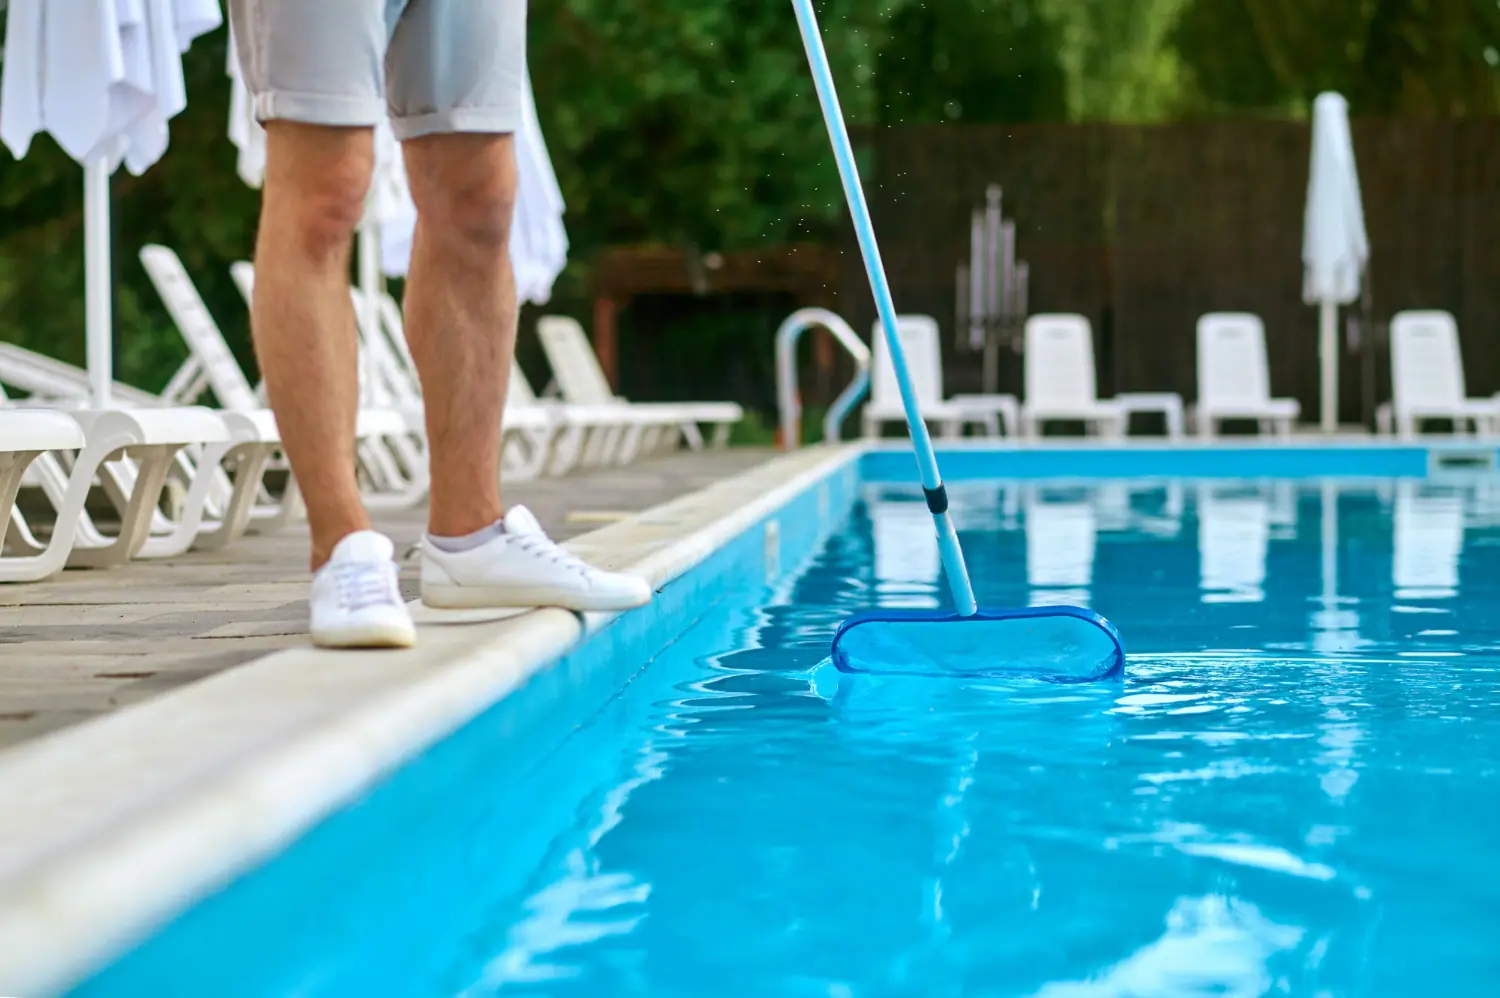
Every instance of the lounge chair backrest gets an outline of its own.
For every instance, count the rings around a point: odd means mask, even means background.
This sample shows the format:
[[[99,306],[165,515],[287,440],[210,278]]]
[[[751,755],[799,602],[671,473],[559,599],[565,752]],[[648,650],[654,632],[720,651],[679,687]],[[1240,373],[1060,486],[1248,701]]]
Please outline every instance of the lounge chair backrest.
[[[538,335],[564,400],[573,404],[594,405],[610,404],[619,402],[581,325],[573,318],[562,316],[543,316],[538,323]]]
[[[1261,319],[1252,313],[1221,312],[1203,315],[1197,323],[1197,384],[1199,401],[1220,404],[1257,405],[1270,399],[1270,383],[1264,327]]]
[[[1411,407],[1441,407],[1463,401],[1466,397],[1465,379],[1456,322],[1452,314],[1442,311],[1405,311],[1396,314],[1391,321],[1391,363],[1394,401],[1397,411]]]
[[[1081,315],[1063,314],[1037,314],[1027,320],[1025,330],[1024,378],[1025,401],[1029,406],[1050,407],[1089,406],[1098,401],[1092,331],[1088,320]]]
[[[140,250],[140,258],[189,349],[201,364],[211,389],[223,408],[244,411],[262,408],[251,385],[224,340],[221,332],[175,252],[165,246],[147,245]]]
[[[897,328],[919,406],[925,407],[943,402],[940,332],[936,320],[926,315],[903,315],[897,317]],[[884,331],[878,320],[872,331],[872,362],[871,404],[882,410],[900,411],[902,402]]]

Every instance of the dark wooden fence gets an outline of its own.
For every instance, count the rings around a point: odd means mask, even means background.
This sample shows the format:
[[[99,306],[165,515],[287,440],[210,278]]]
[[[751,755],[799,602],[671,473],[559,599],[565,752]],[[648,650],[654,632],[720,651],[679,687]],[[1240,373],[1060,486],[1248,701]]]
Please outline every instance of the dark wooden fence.
[[[1195,389],[1194,326],[1199,315],[1213,310],[1256,311],[1266,322],[1274,391],[1299,398],[1308,414],[1317,406],[1316,310],[1301,303],[1302,226],[1310,149],[1310,126],[1286,122],[1233,122],[1153,126],[905,127],[866,132],[862,138],[872,156],[867,187],[899,311],[932,313],[952,335],[956,307],[955,268],[968,254],[969,214],[992,182],[1003,186],[1006,216],[1017,220],[1017,253],[1030,264],[1030,311],[1082,313],[1094,323],[1101,392],[1171,390],[1192,399]],[[1458,318],[1471,394],[1500,392],[1500,119],[1469,120],[1356,120],[1352,125],[1372,252],[1367,329],[1379,330],[1392,313],[1409,308],[1445,308]],[[1358,422],[1390,392],[1382,342],[1365,336],[1366,352],[1344,349],[1341,416]],[[875,317],[851,236],[845,248],[838,307],[866,335]],[[944,359],[951,391],[977,390],[981,367],[947,334]],[[1020,357],[1002,361],[1002,388],[1020,389]],[[1361,375],[1367,361],[1378,374],[1372,388]]]

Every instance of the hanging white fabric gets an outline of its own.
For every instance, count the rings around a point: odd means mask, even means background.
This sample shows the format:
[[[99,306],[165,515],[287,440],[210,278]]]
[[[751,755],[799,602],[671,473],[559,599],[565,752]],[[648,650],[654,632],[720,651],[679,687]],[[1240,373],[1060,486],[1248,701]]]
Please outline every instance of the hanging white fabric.
[[[0,78],[0,138],[18,159],[26,155],[36,135],[46,130],[85,170],[85,284],[88,365],[94,404],[102,408],[110,402],[112,333],[109,243],[109,176],[123,161],[134,174],[143,173],[167,151],[169,121],[187,106],[181,56],[195,38],[223,23],[217,0],[9,0],[3,74]]]

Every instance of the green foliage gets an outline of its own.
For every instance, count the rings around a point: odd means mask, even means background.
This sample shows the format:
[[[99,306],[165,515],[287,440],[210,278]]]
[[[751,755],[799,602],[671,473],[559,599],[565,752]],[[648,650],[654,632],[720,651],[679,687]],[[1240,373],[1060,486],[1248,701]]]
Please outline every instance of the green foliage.
[[[1058,58],[1061,34],[1055,20],[1038,15],[1032,0],[952,0],[948,3],[909,3],[894,14],[879,51],[877,77],[880,120],[884,123],[994,122],[1056,120],[1067,117],[1067,80]]]
[[[543,126],[569,205],[570,237],[584,249],[611,243],[663,242],[717,249],[827,236],[839,216],[841,197],[795,21],[787,4],[762,0],[653,0],[624,4],[602,0],[540,0],[531,7],[531,65]],[[870,121],[874,108],[873,49],[885,17],[881,5],[870,0],[823,0],[818,10],[850,122]]]
[[[1356,113],[1489,114],[1500,112],[1500,4],[1493,0],[819,0],[819,13],[847,116],[853,124],[1158,119],[1180,114],[1303,114],[1316,92],[1333,87],[1348,95]],[[589,259],[610,244],[652,242],[721,249],[836,237],[843,203],[794,19],[784,0],[532,0],[530,60],[543,126],[568,206],[572,264],[557,297],[578,302]],[[238,180],[225,130],[228,93],[223,31],[196,43],[186,58],[190,108],[173,122],[170,154],[143,177],[116,176],[117,335],[123,379],[151,388],[162,385],[184,352],[135,257],[140,245],[151,240],[177,248],[243,363],[252,364],[244,307],[227,276],[228,264],[251,253],[258,197]],[[0,152],[0,336],[78,362],[83,353],[81,170],[43,136],[23,163]],[[696,363],[714,364],[720,344],[764,354],[764,343],[749,341],[768,319],[754,308],[743,317],[693,315],[678,342],[665,333],[641,344],[648,351],[689,343]]]
[[[245,187],[234,172],[234,150],[225,136],[229,85],[224,71],[226,35],[221,32],[197,42],[184,63],[191,100],[187,111],[172,123],[172,146],[165,158],[140,178],[121,170],[113,179],[114,266],[117,277],[115,325],[120,379],[152,390],[161,387],[186,354],[135,255],[147,242],[161,242],[179,251],[244,364],[252,364],[245,308],[228,277],[228,263],[250,255],[259,195]],[[83,207],[82,169],[46,135],[39,136],[23,162],[0,153],[0,337],[81,364],[84,350]]]
[[[1068,107],[1070,120],[1142,121],[1158,118],[1169,112],[1180,100],[1179,55],[1167,42],[1187,0],[1034,0],[1040,14],[1052,22],[1061,39],[1055,54],[1068,81]]]
[[[1177,26],[1172,40],[1195,84],[1199,110],[1212,112],[1305,110],[1319,91],[1333,89],[1346,95],[1355,114],[1476,115],[1500,113],[1500,4],[1493,0],[1191,0]]]

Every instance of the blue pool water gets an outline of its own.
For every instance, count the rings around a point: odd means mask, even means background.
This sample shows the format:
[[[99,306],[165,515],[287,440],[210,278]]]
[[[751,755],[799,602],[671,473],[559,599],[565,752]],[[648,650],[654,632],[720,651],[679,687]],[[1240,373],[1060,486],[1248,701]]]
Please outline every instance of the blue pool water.
[[[1038,483],[952,485],[956,516],[982,604],[1091,604],[1120,625],[1131,657],[1124,682],[1091,686],[839,675],[823,663],[834,627],[867,605],[938,606],[944,598],[929,520],[915,490],[868,487],[848,529],[772,588],[728,595],[540,761],[493,753],[458,765],[434,759],[407,810],[308,838],[297,857],[249,878],[83,988],[82,994],[173,993],[170,982],[213,982],[215,994],[629,996],[688,998],[1023,996],[1082,998],[1169,996],[1493,994],[1500,968],[1500,482],[1463,483]]]

